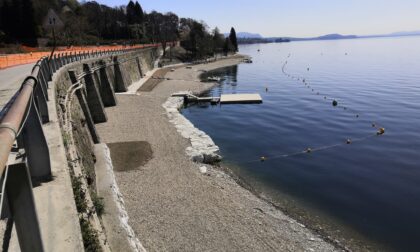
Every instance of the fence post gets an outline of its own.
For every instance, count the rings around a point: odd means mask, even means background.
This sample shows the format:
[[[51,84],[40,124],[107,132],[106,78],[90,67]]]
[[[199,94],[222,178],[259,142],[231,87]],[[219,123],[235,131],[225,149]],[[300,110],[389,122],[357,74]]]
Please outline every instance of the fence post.
[[[49,117],[47,101],[44,91],[42,88],[42,85],[39,81],[36,87],[35,85],[34,91],[35,105],[36,103],[39,112],[40,118],[43,124],[48,123],[49,121]]]
[[[22,139],[25,150],[27,157],[27,162],[33,178],[43,181],[47,181],[51,179],[51,171],[50,156],[47,142],[43,131],[41,122],[39,116],[38,110],[33,101],[31,101],[32,103],[31,109],[28,111],[27,120],[22,131]]]
[[[62,55],[63,57],[62,53],[60,54],[58,54],[58,69],[59,69],[63,66]]]
[[[14,164],[8,166],[8,175],[6,183],[6,193],[10,211],[15,222],[16,230],[20,248],[22,252],[33,251],[44,251],[42,239],[33,194],[30,171],[24,162]]]
[[[52,59],[51,64],[53,72],[54,73],[56,72],[58,68],[57,65],[57,58],[55,54],[54,55]]]
[[[46,100],[48,101],[49,100],[48,93],[47,88],[48,90],[48,81],[47,79],[44,71],[42,71],[42,62],[41,64],[41,68],[39,72],[38,79],[39,84],[40,84]]]

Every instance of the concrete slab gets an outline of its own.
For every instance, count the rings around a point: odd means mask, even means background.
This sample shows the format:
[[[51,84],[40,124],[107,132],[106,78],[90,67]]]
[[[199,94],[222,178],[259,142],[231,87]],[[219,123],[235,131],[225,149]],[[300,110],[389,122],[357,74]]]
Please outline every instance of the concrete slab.
[[[260,95],[258,94],[223,94],[220,99],[220,103],[223,104],[246,103],[262,103],[262,99]]]

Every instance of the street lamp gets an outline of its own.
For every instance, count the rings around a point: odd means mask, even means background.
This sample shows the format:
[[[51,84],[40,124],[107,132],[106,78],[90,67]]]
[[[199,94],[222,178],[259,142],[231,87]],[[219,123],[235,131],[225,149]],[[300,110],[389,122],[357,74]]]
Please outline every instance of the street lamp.
[[[49,18],[49,23],[52,28],[53,40],[53,48],[49,58],[49,60],[52,60],[52,58],[54,54],[56,47],[56,38],[55,31],[56,19],[54,18]]]

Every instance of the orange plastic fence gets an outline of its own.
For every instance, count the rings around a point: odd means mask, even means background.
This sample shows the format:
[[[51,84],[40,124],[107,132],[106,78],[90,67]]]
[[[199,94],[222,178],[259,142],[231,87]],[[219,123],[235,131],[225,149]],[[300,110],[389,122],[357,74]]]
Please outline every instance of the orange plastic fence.
[[[24,49],[32,52],[26,53],[14,54],[0,55],[0,69],[8,68],[9,67],[37,62],[40,58],[46,56],[50,56],[51,52],[34,52],[32,48],[26,48]],[[120,45],[110,46],[98,46],[76,47],[69,47],[71,48],[61,47],[57,48],[54,55],[63,54],[61,53],[74,54],[90,52],[91,53],[99,51],[110,50],[135,49],[138,49],[152,47],[158,47],[160,44],[141,44],[143,45],[125,46]]]

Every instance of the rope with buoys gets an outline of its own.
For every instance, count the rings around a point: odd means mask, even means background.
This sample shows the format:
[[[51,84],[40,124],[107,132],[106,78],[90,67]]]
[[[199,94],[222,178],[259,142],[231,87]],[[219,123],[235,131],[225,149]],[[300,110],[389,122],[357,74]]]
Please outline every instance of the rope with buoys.
[[[353,113],[353,117],[360,118],[362,114],[358,111],[350,108],[349,107],[340,105],[337,99],[335,98],[331,98],[327,95],[316,91],[309,83],[306,79],[306,78],[301,77],[290,74],[286,71],[286,67],[288,63],[287,59],[282,67],[282,70],[283,74],[290,78],[294,79],[300,82],[302,80],[303,85],[305,86],[317,95],[319,96],[323,96],[324,100],[332,101],[331,102],[333,106],[334,107],[341,108],[346,111],[349,112]],[[377,128],[378,132],[380,129],[384,130],[384,128],[377,126],[377,123],[372,123],[373,127]],[[288,58],[290,58],[291,54],[290,55],[289,53]]]
[[[271,160],[293,157],[294,156],[313,153],[339,147],[341,146],[348,145],[364,141],[376,136],[381,136],[385,134],[385,128],[379,126],[375,121],[370,125],[377,130],[375,134],[370,134],[364,137],[357,138],[355,139],[347,138],[342,142],[340,143],[313,148],[309,147],[303,150],[287,154],[271,155],[273,156],[267,155],[262,156],[258,159],[253,160],[245,162],[237,162],[245,164],[243,163],[265,162]],[[361,113],[358,112],[345,106],[340,105],[337,99],[328,97],[329,96],[316,91],[308,82],[306,79],[299,76],[295,76],[287,72],[286,68],[288,61],[286,60],[282,67],[282,73],[286,76],[301,83],[317,95],[319,96],[323,96],[324,100],[328,100],[331,101],[333,107],[341,108],[346,111],[352,113],[357,118],[359,118]],[[290,53],[287,57],[288,58],[292,57]],[[310,71],[309,66],[306,71]],[[268,88],[266,88],[266,92],[268,92]]]
[[[347,139],[341,143],[317,147],[313,148],[309,147],[303,150],[287,154],[270,155],[262,156],[260,158],[245,162],[239,162],[244,164],[247,163],[263,162],[285,158],[306,154],[322,151],[335,148],[342,146],[349,145],[367,140],[368,139],[379,135],[379,133],[375,133],[377,134],[371,134],[367,136],[359,138],[353,139]]]

